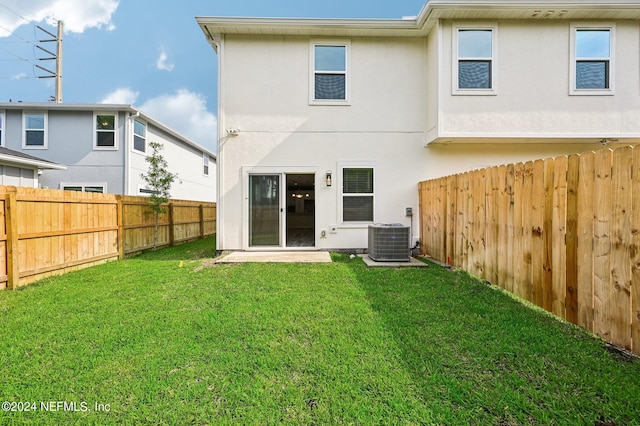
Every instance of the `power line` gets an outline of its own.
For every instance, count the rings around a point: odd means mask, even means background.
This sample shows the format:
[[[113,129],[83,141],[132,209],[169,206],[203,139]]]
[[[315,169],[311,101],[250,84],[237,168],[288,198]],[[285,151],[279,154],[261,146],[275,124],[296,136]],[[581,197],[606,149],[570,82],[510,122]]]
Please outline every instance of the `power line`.
[[[2,7],[6,9],[19,17],[26,22],[30,24],[32,24],[32,22],[31,21],[27,19],[19,13],[2,3],[0,3],[0,7]]]
[[[8,53],[8,54],[16,57],[17,59],[18,60],[14,59],[13,61],[17,61],[32,62],[28,59],[26,59],[19,56],[15,54],[14,53],[2,48],[0,48],[0,52],[1,51]]]
[[[16,37],[25,42],[30,43],[32,42],[28,40],[17,34],[16,33],[15,31],[11,31],[11,30],[5,27],[0,25],[0,29],[5,30],[9,35],[10,36]],[[35,24],[30,24],[33,25]]]

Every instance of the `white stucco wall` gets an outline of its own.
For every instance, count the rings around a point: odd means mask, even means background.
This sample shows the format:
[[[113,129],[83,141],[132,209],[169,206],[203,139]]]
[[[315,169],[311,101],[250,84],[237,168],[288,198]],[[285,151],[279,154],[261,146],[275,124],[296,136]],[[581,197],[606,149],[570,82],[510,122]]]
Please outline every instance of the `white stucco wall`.
[[[442,53],[441,74],[442,78],[439,125],[436,131],[432,130],[428,141],[436,139],[479,137],[514,138],[631,138],[640,139],[638,120],[640,113],[640,83],[638,68],[640,61],[640,28],[637,21],[614,21],[615,50],[614,63],[615,94],[611,96],[598,96],[570,95],[570,21],[542,21],[474,21],[468,22],[442,21],[440,49]],[[460,24],[497,26],[497,94],[493,96],[461,96],[452,94],[452,79],[453,25]]]
[[[372,165],[375,170],[375,222],[397,222],[410,225],[412,219],[404,215],[406,207],[413,207],[414,239],[418,239],[418,205],[417,185],[419,181],[481,167],[584,151],[601,146],[570,144],[477,144],[424,146],[429,128],[435,123],[433,118],[437,87],[432,76],[439,54],[430,50],[438,41],[419,38],[351,38],[351,104],[347,106],[325,106],[309,105],[309,43],[316,38],[300,37],[258,37],[227,35],[219,50],[222,80],[219,121],[222,137],[219,142],[218,157],[220,183],[218,250],[247,250],[248,218],[248,174],[252,172],[269,173],[316,173],[315,228],[317,249],[361,249],[367,247],[367,226],[340,223],[340,165],[361,162]],[[334,186],[325,187],[324,178],[326,170],[333,171]],[[241,130],[238,136],[228,136],[223,130],[233,127]],[[337,224],[337,232],[321,237],[321,232]]]

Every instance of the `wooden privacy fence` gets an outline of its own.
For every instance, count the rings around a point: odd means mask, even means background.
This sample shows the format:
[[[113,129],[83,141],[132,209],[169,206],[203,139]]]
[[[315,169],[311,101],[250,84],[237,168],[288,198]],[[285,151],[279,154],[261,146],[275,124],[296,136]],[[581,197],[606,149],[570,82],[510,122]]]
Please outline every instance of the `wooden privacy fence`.
[[[149,210],[149,198],[44,189],[0,186],[0,289],[18,287],[53,274],[59,274],[112,260],[124,258],[128,254],[139,252],[152,247],[155,223],[155,215]],[[160,216],[159,225],[158,247],[167,246],[212,235],[216,233],[216,203],[171,200],[167,205],[167,212]]]
[[[489,168],[419,183],[421,239],[423,252],[461,268],[527,300],[600,336],[609,342],[640,355],[640,147],[625,147]]]

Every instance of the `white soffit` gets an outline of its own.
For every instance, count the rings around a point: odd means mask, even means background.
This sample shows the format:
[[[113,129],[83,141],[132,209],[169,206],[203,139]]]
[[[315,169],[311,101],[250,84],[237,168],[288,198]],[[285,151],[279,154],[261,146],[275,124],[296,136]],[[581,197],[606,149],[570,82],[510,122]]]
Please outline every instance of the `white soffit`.
[[[542,0],[535,1],[501,0],[428,0],[418,16],[414,18],[394,19],[324,19],[302,18],[258,18],[236,17],[195,17],[198,23],[208,39],[213,40],[224,34],[267,35],[352,37],[362,36],[379,37],[426,37],[440,19],[470,20],[474,19],[569,20],[594,19],[602,20],[631,19],[640,19],[640,0],[619,0],[615,1],[573,0],[556,1]]]

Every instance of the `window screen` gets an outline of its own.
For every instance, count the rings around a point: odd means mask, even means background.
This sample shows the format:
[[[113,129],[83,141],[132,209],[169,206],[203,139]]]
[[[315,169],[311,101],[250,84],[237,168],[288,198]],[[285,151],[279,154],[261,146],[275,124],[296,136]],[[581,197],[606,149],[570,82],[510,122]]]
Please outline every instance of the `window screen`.
[[[492,39],[493,31],[490,29],[458,29],[458,89],[492,89],[492,48]]]
[[[346,100],[346,58],[347,50],[346,46],[320,45],[314,45],[314,100]]]

